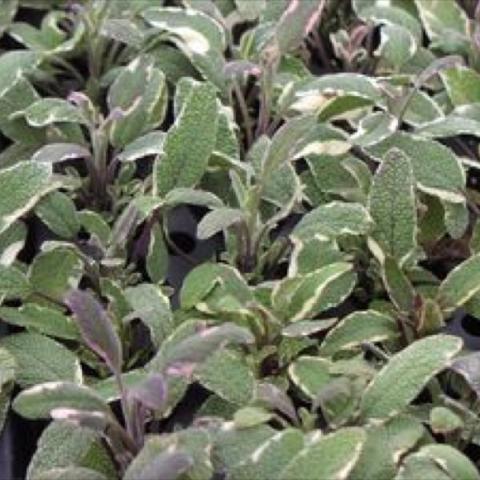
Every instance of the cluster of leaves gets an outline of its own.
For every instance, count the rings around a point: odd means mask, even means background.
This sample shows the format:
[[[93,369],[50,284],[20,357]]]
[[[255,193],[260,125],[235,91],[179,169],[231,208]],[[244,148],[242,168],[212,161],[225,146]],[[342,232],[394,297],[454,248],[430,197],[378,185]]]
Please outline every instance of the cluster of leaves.
[[[52,419],[28,468],[28,479],[162,479],[207,480],[218,474],[229,479],[479,479],[477,468],[465,451],[480,444],[480,354],[466,350],[460,338],[444,333],[448,323],[460,310],[480,319],[480,239],[477,140],[480,135],[480,8],[451,0],[321,0],[83,0],[0,0],[0,133],[0,317],[11,332],[0,339],[0,405],[2,424],[10,407],[27,419]],[[193,266],[177,292],[169,283],[170,251],[185,255],[170,234],[169,217],[181,206],[190,206],[202,215],[197,231],[198,242],[215,237],[222,251]],[[184,416],[182,404],[200,390],[202,399]]]

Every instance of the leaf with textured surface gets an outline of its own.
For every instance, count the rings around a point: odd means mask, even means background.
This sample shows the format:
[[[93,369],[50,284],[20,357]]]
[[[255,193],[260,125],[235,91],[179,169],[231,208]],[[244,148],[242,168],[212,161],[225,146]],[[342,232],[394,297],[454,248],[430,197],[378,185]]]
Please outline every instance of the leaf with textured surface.
[[[146,268],[149,276],[153,283],[159,283],[166,279],[169,266],[169,257],[168,250],[161,227],[156,223],[152,228],[150,235],[150,240],[149,247],[146,259]]]
[[[24,110],[15,114],[17,116],[24,116],[29,125],[36,127],[45,127],[57,123],[85,123],[85,120],[80,110],[71,103],[59,98],[43,98],[38,100]]]
[[[32,161],[42,163],[47,163],[54,164],[74,159],[84,158],[88,158],[92,155],[89,150],[83,146],[69,143],[53,143],[44,146],[35,152],[32,157]]]
[[[215,352],[203,363],[195,373],[195,377],[199,383],[222,398],[236,405],[245,405],[251,401],[254,393],[255,381],[251,370],[243,357],[238,353],[231,350],[223,349]]]
[[[358,348],[364,342],[380,342],[395,339],[399,333],[395,320],[389,316],[373,310],[354,312],[343,319],[327,334],[320,347],[319,354],[328,356],[333,355],[341,350]]]
[[[469,51],[470,43],[468,36],[468,18],[464,10],[453,0],[415,0],[415,4],[417,8],[424,27],[432,43],[432,47],[441,50],[446,53],[466,53]]]
[[[197,237],[201,240],[205,240],[243,220],[244,220],[244,215],[243,210],[224,207],[224,208],[215,209],[204,216],[198,225],[197,230]]]
[[[361,405],[361,413],[364,418],[387,418],[405,409],[416,397],[430,380],[438,373],[450,365],[452,359],[462,349],[462,339],[453,336],[443,335],[436,335],[417,341],[391,358],[388,362],[376,376],[364,392]]]
[[[224,324],[206,329],[184,339],[172,347],[166,358],[167,365],[172,365],[184,363],[195,364],[202,363],[217,350],[228,344],[248,344],[253,343],[254,339],[253,335],[247,330],[231,323],[224,323]]]
[[[264,443],[260,444],[254,452],[244,461],[235,467],[230,473],[232,480],[250,480],[254,478],[260,480],[269,480],[277,478],[290,460],[304,448],[304,435],[302,431],[291,429],[286,429],[278,433]]]
[[[158,452],[154,455],[150,454],[151,443],[147,443],[140,452],[133,462],[129,466],[124,477],[125,480],[150,480],[154,478],[158,478],[164,480],[174,480],[187,471],[193,464],[193,459],[185,452],[181,450],[177,451],[170,451]]]
[[[29,419],[49,418],[53,410],[62,408],[67,409],[71,409],[89,412],[97,412],[109,413],[109,409],[106,403],[90,389],[85,386],[73,383],[61,382],[50,382],[37,385],[27,390],[22,391],[15,399],[13,406],[16,412]]]
[[[19,218],[35,206],[42,196],[55,188],[54,182],[51,181],[52,171],[52,167],[49,165],[30,162],[21,162],[7,169],[0,170],[0,190],[2,194],[0,202],[0,232],[4,231]]]
[[[109,454],[101,442],[100,438],[91,430],[64,422],[52,422],[44,431],[38,443],[37,450],[30,463],[27,473],[27,480],[35,480],[45,472],[54,468],[83,467],[97,471],[110,479],[117,478],[114,466]]]
[[[337,432],[326,435],[322,437],[317,441],[307,446],[296,455],[282,472],[278,478],[282,480],[297,480],[301,478],[305,480],[311,480],[322,478],[336,480],[342,480],[347,478],[359,457],[362,447],[366,440],[366,436],[365,431],[359,428],[345,428]]]
[[[193,187],[199,182],[206,170],[209,158],[215,145],[216,137],[218,112],[214,87],[206,83],[193,86],[192,90],[175,122],[168,132],[164,144],[164,154],[157,160],[155,172],[156,194],[163,196],[173,189],[179,187]]]
[[[375,52],[381,59],[396,69],[398,69],[408,61],[416,52],[418,47],[417,40],[407,28],[397,25],[392,25],[386,24],[381,30],[381,38],[379,47]]]
[[[324,387],[332,380],[332,376],[330,374],[330,361],[322,358],[309,356],[302,356],[291,364],[288,370],[288,373],[291,380],[301,391],[311,399],[314,399],[320,390]]]
[[[356,203],[350,203],[334,201],[330,203],[320,206],[304,215],[293,231],[291,235],[302,239],[308,239],[317,235],[334,238],[343,235],[363,235],[368,232],[372,224],[372,220],[368,211],[363,205]]]
[[[110,112],[116,111],[121,112],[118,118],[113,119],[109,133],[112,144],[116,147],[124,147],[136,140],[147,130],[158,126],[163,120],[167,102],[165,76],[159,69],[154,67],[153,58],[139,55],[122,70],[109,89],[107,101]]]
[[[67,296],[66,303],[73,313],[75,318],[78,323],[81,333],[87,345],[105,361],[114,372],[120,372],[122,363],[122,348],[120,340],[107,313],[101,304],[95,298],[92,294],[86,291],[72,290]]]
[[[16,221],[8,228],[1,233],[0,234],[0,264],[7,267],[12,265],[15,261],[18,255],[24,248],[27,236],[27,227],[22,221]]]
[[[369,149],[374,156],[383,157],[391,148],[398,148],[410,159],[418,189],[426,193],[436,196],[444,200],[459,203],[464,202],[465,175],[459,160],[451,150],[437,142],[404,132],[398,132],[390,137]]]
[[[119,160],[126,162],[130,162],[149,156],[161,154],[163,151],[163,146],[166,134],[160,131],[152,131],[136,139],[132,142],[128,144],[118,156]]]
[[[382,280],[390,298],[397,309],[408,314],[412,310],[414,306],[415,292],[411,283],[396,260],[389,256],[384,259],[381,269]]]
[[[352,291],[356,282],[356,277],[351,264],[344,262],[336,262],[308,274],[284,280],[278,285],[273,294],[273,302],[275,309],[291,322],[298,321],[313,317],[318,314],[341,303]]]
[[[4,348],[14,357],[17,366],[16,371],[16,381],[23,387],[27,387],[41,383],[53,381],[68,381],[78,383],[82,383],[82,373],[79,360],[76,356],[61,344],[45,336],[33,333],[19,333],[14,335],[10,335],[0,340],[0,346]]]
[[[461,66],[445,70],[440,74],[449,97],[454,106],[459,106],[472,104],[480,102],[480,75],[475,70]]]
[[[450,309],[462,306],[476,294],[480,291],[480,254],[476,254],[463,262],[453,269],[441,283],[438,294],[438,298],[441,305],[445,308]]]
[[[416,246],[417,220],[413,172],[409,158],[397,149],[392,149],[386,154],[382,163],[374,176],[369,196],[368,205],[370,214],[376,224],[371,235],[379,244],[385,253],[396,259],[400,262],[404,261]]]
[[[59,247],[51,250],[42,252],[36,256],[30,267],[29,274],[29,279],[33,289],[37,292],[54,300],[62,301],[68,290],[77,287],[83,274],[83,263],[79,255],[73,249],[66,247]]]
[[[52,193],[40,201],[35,210],[36,215],[56,234],[64,238],[74,238],[80,229],[80,223],[78,219],[75,204],[68,195],[58,191]]]
[[[9,307],[0,307],[0,318],[7,323],[36,331],[40,333],[64,339],[73,340],[80,340],[80,335],[79,330],[72,320],[61,312],[55,309],[43,306],[33,303],[26,303],[19,308]]]
[[[8,266],[0,265],[0,297],[6,299],[20,299],[26,297],[32,293],[32,287],[28,279],[23,272],[14,266]]]
[[[480,475],[476,467],[468,457],[456,449],[449,445],[436,444],[424,445],[418,452],[412,455],[418,458],[427,458],[437,465],[441,466],[442,470],[447,471],[449,478],[453,478],[456,480],[476,480],[480,479]]]
[[[286,53],[299,47],[312,28],[320,18],[324,3],[320,0],[306,2],[298,0],[292,0],[289,5],[280,18],[275,28],[275,36],[279,49],[282,54]]]
[[[161,289],[151,284],[144,283],[125,289],[125,296],[134,311],[132,315],[136,318],[140,318],[150,330],[151,339],[155,346],[159,347],[165,338],[172,333],[174,325],[173,316],[170,305],[169,299],[162,293]]]

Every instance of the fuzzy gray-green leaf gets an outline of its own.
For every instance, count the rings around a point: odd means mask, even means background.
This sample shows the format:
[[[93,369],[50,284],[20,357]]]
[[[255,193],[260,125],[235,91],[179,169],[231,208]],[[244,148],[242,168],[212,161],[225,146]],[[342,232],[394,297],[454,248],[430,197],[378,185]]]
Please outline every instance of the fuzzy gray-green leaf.
[[[451,359],[462,349],[462,339],[453,336],[443,335],[436,335],[419,340],[395,355],[389,361],[376,376],[364,392],[361,405],[361,413],[363,418],[387,418],[405,409],[422,390],[429,380],[441,371],[450,365]]]
[[[375,223],[372,236],[377,241],[384,252],[401,262],[416,248],[416,241],[417,223],[413,172],[409,158],[400,151],[395,149],[388,152],[373,179],[369,197],[369,212]]]
[[[174,124],[168,132],[164,144],[164,154],[157,160],[155,176],[156,194],[164,196],[175,187],[193,187],[200,181],[207,167],[209,158],[215,145],[218,113],[214,87],[207,83],[194,86]]]

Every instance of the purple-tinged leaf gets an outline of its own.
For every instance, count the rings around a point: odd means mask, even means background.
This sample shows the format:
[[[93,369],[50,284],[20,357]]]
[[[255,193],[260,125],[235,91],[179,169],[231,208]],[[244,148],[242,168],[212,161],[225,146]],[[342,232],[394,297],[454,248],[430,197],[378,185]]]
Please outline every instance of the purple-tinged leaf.
[[[167,398],[167,384],[163,376],[157,373],[152,373],[140,384],[132,388],[129,392],[129,397],[135,400],[151,410],[160,410],[164,405]]]
[[[294,405],[288,395],[275,385],[268,383],[262,383],[258,385],[256,395],[257,395],[257,399],[264,403],[271,408],[277,410],[283,414],[295,424],[298,422],[298,419]]]
[[[72,159],[89,158],[91,155],[90,151],[83,146],[69,143],[56,143],[52,144],[48,144],[40,149],[32,156],[32,160],[34,161],[46,163],[58,163]]]
[[[193,459],[186,453],[182,451],[172,451],[168,450],[158,455],[156,451],[154,456],[150,450],[148,442],[145,447],[130,465],[125,474],[124,480],[150,480],[154,479],[165,480],[174,480],[189,469],[193,464]]]
[[[291,0],[287,8],[281,17],[276,27],[275,36],[281,53],[285,53],[295,49],[300,46],[303,40],[310,32],[314,27],[320,17],[326,0],[315,0],[311,1],[299,0]]]
[[[73,290],[67,295],[66,303],[73,313],[77,321],[82,335],[88,346],[104,360],[113,372],[118,373],[121,371],[122,359],[122,349],[120,340],[113,326],[111,321],[102,305],[88,292],[77,290]]]
[[[463,377],[477,395],[480,396],[480,352],[476,352],[460,357],[451,364],[451,369]]]
[[[249,344],[254,342],[254,336],[247,330],[231,323],[226,323],[222,325],[208,328],[194,335],[187,337],[172,348],[167,357],[167,364],[170,368],[175,367],[180,364],[198,364],[203,362],[213,352],[229,344]]]
[[[109,423],[109,419],[105,413],[97,411],[86,411],[70,408],[61,407],[53,409],[50,413],[51,419],[57,420],[66,421],[75,425],[92,429],[99,432],[103,432]]]

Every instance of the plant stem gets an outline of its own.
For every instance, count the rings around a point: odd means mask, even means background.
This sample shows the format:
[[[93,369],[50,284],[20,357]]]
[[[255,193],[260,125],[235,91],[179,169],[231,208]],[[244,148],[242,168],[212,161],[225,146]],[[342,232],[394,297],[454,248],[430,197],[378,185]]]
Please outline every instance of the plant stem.
[[[244,123],[246,150],[250,147],[253,142],[253,127],[245,97],[241,89],[236,80],[233,80],[233,87],[237,101],[238,106]]]

